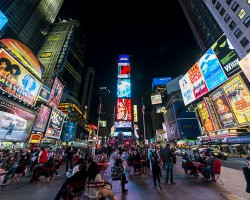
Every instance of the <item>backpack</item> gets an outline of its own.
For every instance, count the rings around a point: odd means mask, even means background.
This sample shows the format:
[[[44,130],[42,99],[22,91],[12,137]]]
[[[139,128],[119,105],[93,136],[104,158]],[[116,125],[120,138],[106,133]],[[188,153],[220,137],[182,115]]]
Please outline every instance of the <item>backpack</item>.
[[[152,164],[158,164],[159,163],[158,156],[158,155],[155,149],[155,151],[150,150],[151,152],[151,160]]]

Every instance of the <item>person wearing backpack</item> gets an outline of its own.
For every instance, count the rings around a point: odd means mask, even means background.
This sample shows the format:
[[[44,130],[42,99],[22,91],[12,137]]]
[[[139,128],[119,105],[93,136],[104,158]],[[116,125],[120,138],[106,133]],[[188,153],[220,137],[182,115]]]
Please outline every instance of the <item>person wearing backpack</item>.
[[[159,163],[159,158],[160,158],[156,149],[155,150],[155,146],[152,146],[151,150],[150,151],[150,160],[152,164],[152,175],[155,189],[157,189],[157,186],[156,181],[158,181],[158,186],[161,187],[160,184],[160,174],[161,174]]]

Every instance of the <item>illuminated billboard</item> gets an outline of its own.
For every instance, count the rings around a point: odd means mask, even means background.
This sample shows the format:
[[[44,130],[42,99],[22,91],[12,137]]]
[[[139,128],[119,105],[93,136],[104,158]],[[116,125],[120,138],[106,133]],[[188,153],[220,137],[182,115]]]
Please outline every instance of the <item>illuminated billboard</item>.
[[[187,74],[185,74],[179,81],[179,83],[183,99],[185,105],[189,104],[190,103],[195,100],[195,97],[192,89],[192,85]]]
[[[239,57],[236,52],[233,46],[224,33],[212,46],[212,48],[222,67],[222,68],[227,76],[228,77],[230,77],[240,71],[239,62]]]
[[[122,131],[123,136],[132,136],[132,133],[128,131]],[[114,132],[114,136],[116,136],[117,137],[120,132]]]
[[[99,122],[99,127],[104,128],[102,127],[107,127],[107,121],[101,120]]]
[[[0,88],[17,97],[21,99],[25,102],[31,104],[35,104],[36,98],[40,89],[41,85],[41,83],[34,78],[27,70],[12,57],[3,49],[0,49],[0,61],[1,65],[0,70]]]
[[[235,77],[222,86],[223,89],[230,105],[234,113],[239,124],[240,125],[246,125],[250,120],[250,96],[249,92],[241,78],[240,75],[236,75]]]
[[[152,85],[152,90],[156,89],[155,88],[155,86],[160,86],[164,85],[164,86],[173,79],[170,77],[161,77],[159,78],[153,78]]]
[[[159,104],[163,103],[162,102],[161,94],[157,94],[155,95],[151,95],[151,101],[152,105]]]
[[[29,135],[31,129],[35,119],[35,115],[28,112],[16,106],[4,101],[0,100],[0,140],[13,141],[17,142],[20,141],[24,142],[28,139]]]
[[[227,80],[227,78],[222,68],[221,67],[219,62],[212,49],[211,48],[199,59],[198,63],[203,76],[206,82],[208,89],[211,90],[213,89]]]
[[[128,55],[119,55],[118,58],[118,63],[130,63],[130,56]]]
[[[229,105],[223,92],[222,88],[219,88],[212,93],[211,93],[210,97],[215,108],[215,110],[219,118],[219,120],[221,123],[222,128],[228,128],[237,127],[237,122],[231,109]]]
[[[44,67],[39,61],[33,53],[27,46],[20,42],[16,40],[7,38],[9,39],[1,39],[0,41],[17,56],[26,67],[33,73],[38,77],[41,78],[43,73],[45,69]]]
[[[63,113],[56,108],[54,107],[51,112],[50,118],[48,124],[47,129],[45,133],[45,137],[55,138],[56,139],[60,139],[61,133],[65,116]]]
[[[51,109],[48,107],[44,105],[41,105],[40,109],[35,122],[33,128],[34,131],[43,132],[45,131],[46,127],[50,114]]]
[[[62,83],[60,82],[58,78],[55,78],[53,86],[51,92],[48,102],[48,105],[53,108],[54,107],[58,107],[63,91],[64,87]]]
[[[120,98],[128,97],[129,99],[131,96],[131,83],[130,79],[118,79],[117,84],[117,97]]]
[[[119,98],[118,100],[117,98],[116,113],[116,120],[119,121],[132,121],[132,106],[131,99],[129,99]]]
[[[239,63],[239,65],[244,73],[248,80],[249,82],[250,80],[250,53],[248,53]]]
[[[132,126],[132,122],[130,121],[115,121],[114,123],[114,127],[117,128],[131,128]]]
[[[38,96],[37,99],[41,101],[42,102],[47,103],[49,99],[51,91],[51,89],[44,85],[42,85]]]
[[[201,120],[202,123],[204,128],[205,128],[207,134],[208,131],[209,132],[215,131],[215,129],[211,119],[211,117],[204,101],[203,101],[198,104],[197,105],[197,106]]]
[[[0,11],[0,30],[3,28],[8,21],[7,17]]]
[[[138,116],[137,105],[133,105],[133,116],[134,122],[138,122]]]
[[[131,69],[130,65],[125,65],[121,66],[118,66],[118,78],[130,78]]]

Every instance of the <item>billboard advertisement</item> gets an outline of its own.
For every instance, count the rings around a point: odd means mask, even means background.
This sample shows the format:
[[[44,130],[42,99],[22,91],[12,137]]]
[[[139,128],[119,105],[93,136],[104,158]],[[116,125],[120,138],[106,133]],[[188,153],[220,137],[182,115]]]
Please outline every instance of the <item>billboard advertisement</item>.
[[[7,17],[0,11],[0,30],[3,28],[8,21]]]
[[[244,125],[250,121],[250,96],[249,92],[246,87],[240,76],[241,75],[236,75],[235,77],[222,86],[222,87],[234,113],[239,124],[240,125]]]
[[[40,143],[42,139],[42,135],[40,134],[31,134],[29,141],[29,143],[36,144],[40,144]]]
[[[203,101],[198,104],[197,103],[197,107],[201,120],[201,121],[206,132],[206,133],[209,132],[215,131],[215,128],[212,122],[211,117],[209,114],[208,110],[204,101]]]
[[[131,128],[132,126],[132,122],[130,121],[114,121],[114,127],[117,128]]]
[[[250,53],[248,53],[241,61],[240,59],[239,65],[242,70],[247,78],[249,82],[250,80]]]
[[[99,122],[99,127],[103,128],[106,127],[107,127],[107,121],[101,120]]]
[[[128,55],[119,55],[118,58],[118,63],[130,63],[130,56]]]
[[[151,95],[151,101],[152,105],[159,104],[163,103],[162,102],[161,94],[154,94],[156,95]]]
[[[4,140],[17,142],[20,141],[24,142],[28,139],[29,135],[31,129],[35,119],[35,115],[28,112],[16,106],[4,101],[0,100],[0,140]]]
[[[123,66],[118,66],[118,78],[130,78],[131,70],[131,66],[129,65],[125,65]]]
[[[44,67],[36,57],[33,53],[27,46],[20,42],[16,40],[7,38],[9,39],[1,39],[0,41],[17,56],[21,61],[31,72],[37,76],[37,77],[42,78],[42,74],[43,74],[45,69]]]
[[[231,109],[229,105],[223,92],[222,88],[219,88],[212,93],[211,93],[210,97],[214,106],[216,112],[218,116],[221,123],[222,128],[228,128],[237,127],[237,122]]]
[[[50,118],[48,123],[46,132],[45,133],[45,137],[55,138],[56,139],[60,139],[61,133],[65,116],[63,113],[56,108],[54,107],[51,112]]]
[[[192,85],[194,95],[196,99],[200,97],[206,93],[208,92],[208,88],[200,70],[198,63],[194,63],[196,64],[188,71],[188,76]]]
[[[175,122],[173,122],[169,124],[169,131],[167,131],[168,139],[171,140],[180,138],[179,132],[178,130],[177,123]]]
[[[42,85],[40,91],[38,95],[38,98],[37,99],[44,103],[47,103],[49,99],[51,91],[51,89],[44,85]]]
[[[137,105],[133,105],[133,116],[134,122],[138,122],[138,116]]]
[[[224,33],[212,46],[212,48],[222,67],[222,68],[227,76],[228,77],[230,77],[240,71],[239,62],[239,57],[236,52],[233,46]]]
[[[56,107],[57,108],[60,102],[61,97],[63,92],[64,87],[62,83],[60,82],[58,78],[55,78],[53,86],[51,92],[48,102],[48,105],[53,108],[54,107]]]
[[[183,99],[185,105],[186,105],[190,103],[195,100],[195,98],[192,88],[193,88],[192,83],[191,83],[187,74],[185,74],[179,81],[179,83]]]
[[[3,49],[0,49],[0,61],[1,65],[0,70],[0,88],[1,88],[11,94],[21,99],[25,102],[34,105],[39,91],[41,86],[41,83],[36,80],[30,73]]]
[[[73,141],[75,137],[76,127],[77,129],[77,124],[73,122],[69,121],[68,123],[64,124],[63,128],[63,132],[61,137],[62,141]]]
[[[118,79],[117,84],[117,97],[120,98],[128,97],[129,99],[131,96],[131,83],[130,79]]]
[[[117,98],[116,113],[116,120],[119,121],[132,121],[132,106],[131,99],[129,99],[119,98],[118,100]]]
[[[227,80],[227,78],[222,68],[221,67],[219,62],[212,49],[211,48],[199,59],[198,63],[203,76],[206,82],[208,89],[211,90],[218,86]]]
[[[41,105],[40,109],[35,122],[33,128],[34,131],[43,132],[45,131],[46,127],[49,117],[51,109],[48,107],[44,105]]]

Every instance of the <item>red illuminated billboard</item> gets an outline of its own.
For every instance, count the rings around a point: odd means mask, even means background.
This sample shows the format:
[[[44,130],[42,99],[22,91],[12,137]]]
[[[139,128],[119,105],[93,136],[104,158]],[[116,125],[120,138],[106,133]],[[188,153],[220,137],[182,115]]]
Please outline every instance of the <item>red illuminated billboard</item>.
[[[41,85],[41,83],[36,80],[24,67],[20,64],[9,54],[3,49],[0,49],[0,88],[17,97],[30,104],[35,104],[36,98],[40,89]]]
[[[33,129],[35,131],[44,132],[46,128],[46,127],[49,117],[51,109],[49,107],[42,105],[41,105],[38,115],[34,124]]]
[[[130,78],[131,69],[130,65],[126,65],[122,66],[118,66],[118,78]]]
[[[51,92],[50,97],[48,101],[48,105],[53,108],[54,107],[56,107],[57,108],[60,102],[61,97],[63,92],[64,87],[62,83],[57,79],[59,78],[55,78],[55,79]]]
[[[116,113],[116,120],[119,121],[132,121],[132,106],[131,99],[129,99],[119,98],[118,100],[117,98]]]

